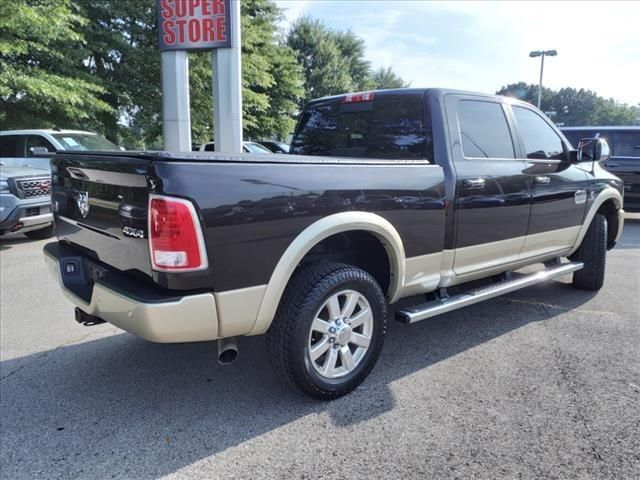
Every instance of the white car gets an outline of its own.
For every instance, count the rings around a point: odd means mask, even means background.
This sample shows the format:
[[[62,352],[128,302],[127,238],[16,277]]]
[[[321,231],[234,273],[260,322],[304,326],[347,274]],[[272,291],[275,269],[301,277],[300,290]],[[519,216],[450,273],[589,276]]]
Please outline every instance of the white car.
[[[248,153],[269,154],[273,154],[270,150],[256,142],[245,141],[243,144],[243,152]],[[199,151],[209,151],[213,152],[215,149],[215,142],[208,142],[201,145],[196,149]]]
[[[121,149],[102,136],[92,132],[73,130],[49,129],[30,129],[28,130],[8,130],[0,131],[0,158],[3,165],[15,167],[20,166],[24,167],[49,168],[49,159],[40,157],[34,156],[34,149],[46,148],[50,153],[62,150],[89,151],[116,151]]]

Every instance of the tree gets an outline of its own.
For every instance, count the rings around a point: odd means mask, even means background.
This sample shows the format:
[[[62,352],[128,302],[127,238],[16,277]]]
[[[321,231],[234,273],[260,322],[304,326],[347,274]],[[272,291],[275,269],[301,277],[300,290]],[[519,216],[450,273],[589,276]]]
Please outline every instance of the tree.
[[[393,71],[391,67],[386,68],[382,67],[372,73],[372,78],[373,88],[378,89],[383,89],[406,88],[410,86],[410,83],[406,82]]]
[[[4,128],[41,128],[54,126],[92,128],[98,125],[98,116],[112,114],[116,111],[102,98],[107,89],[104,83],[88,74],[79,67],[87,56],[87,43],[82,31],[88,23],[71,0],[41,0],[37,2],[20,2],[9,0],[3,0],[0,4],[0,102],[0,125]]]
[[[365,58],[365,41],[350,31],[342,32],[332,30],[319,20],[304,16],[297,20],[292,26],[287,36],[287,44],[296,52],[298,63],[302,66],[305,77],[305,93],[302,104],[315,98],[343,93],[381,88],[402,88],[408,85],[388,67],[373,71],[370,64]]]
[[[594,92],[589,90],[566,87],[556,91],[543,87],[541,106],[541,110],[545,112],[555,112],[552,118],[554,122],[570,126],[599,125],[635,125],[638,121],[638,108],[618,103],[612,98],[607,99],[599,96]],[[515,97],[535,105],[537,104],[538,86],[521,82],[503,87],[496,94]]]

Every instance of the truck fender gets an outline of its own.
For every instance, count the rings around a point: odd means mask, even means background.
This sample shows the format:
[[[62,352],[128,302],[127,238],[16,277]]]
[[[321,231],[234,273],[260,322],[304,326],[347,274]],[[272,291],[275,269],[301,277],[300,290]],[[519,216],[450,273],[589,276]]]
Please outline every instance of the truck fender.
[[[606,187],[595,198],[588,211],[582,224],[574,245],[568,256],[572,255],[580,246],[594,217],[602,205],[607,201],[612,200],[614,203],[618,211],[619,219],[618,231],[616,235],[616,241],[618,240],[622,232],[624,222],[623,217],[624,211],[622,210],[623,202],[622,196],[618,190],[612,187]]]
[[[335,234],[356,230],[369,232],[378,238],[387,252],[391,269],[390,287],[387,296],[392,302],[401,290],[405,271],[405,253],[401,237],[395,228],[389,221],[378,215],[368,212],[353,211],[333,214],[316,221],[300,233],[287,248],[277,264],[264,292],[256,321],[249,335],[258,335],[267,331],[275,315],[282,296],[289,281],[299,263],[310,250],[321,241]]]

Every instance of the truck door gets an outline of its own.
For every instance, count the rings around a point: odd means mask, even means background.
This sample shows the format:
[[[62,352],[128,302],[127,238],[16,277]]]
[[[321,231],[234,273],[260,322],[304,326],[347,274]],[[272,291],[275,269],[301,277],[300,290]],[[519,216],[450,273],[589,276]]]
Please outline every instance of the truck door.
[[[585,215],[588,193],[587,179],[588,175],[584,170],[569,162],[567,147],[548,119],[530,107],[513,105],[511,109],[513,114],[519,141],[519,157],[523,159],[527,165],[526,171],[532,190],[532,203],[531,216],[526,240],[520,257],[528,258],[563,250],[573,246],[576,240]]]
[[[456,222],[454,272],[458,275],[468,274],[518,260],[520,251],[525,242],[530,212],[530,190],[525,162],[516,158],[512,124],[500,100],[476,96],[448,95],[446,101],[448,122],[451,141],[451,153],[456,174],[455,205],[454,209]]]

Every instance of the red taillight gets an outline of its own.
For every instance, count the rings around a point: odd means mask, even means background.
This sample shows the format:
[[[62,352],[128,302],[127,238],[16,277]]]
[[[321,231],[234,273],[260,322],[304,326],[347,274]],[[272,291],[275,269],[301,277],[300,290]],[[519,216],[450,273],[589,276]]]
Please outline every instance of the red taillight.
[[[345,95],[342,100],[342,103],[353,103],[373,101],[375,96],[375,92],[362,92],[358,93],[349,94]]]
[[[152,266],[155,271],[188,271],[201,270],[208,267],[207,257],[204,242],[197,215],[193,204],[186,200],[176,198],[156,196],[151,196],[149,203],[149,244]]]

